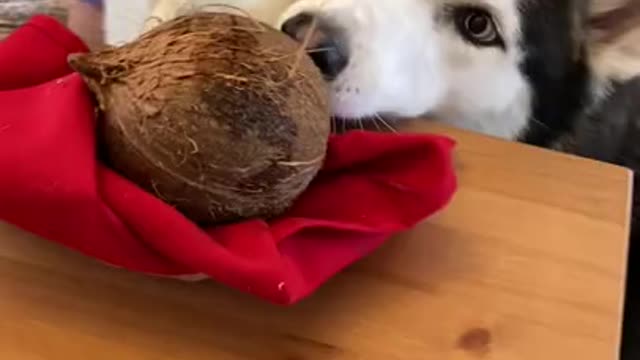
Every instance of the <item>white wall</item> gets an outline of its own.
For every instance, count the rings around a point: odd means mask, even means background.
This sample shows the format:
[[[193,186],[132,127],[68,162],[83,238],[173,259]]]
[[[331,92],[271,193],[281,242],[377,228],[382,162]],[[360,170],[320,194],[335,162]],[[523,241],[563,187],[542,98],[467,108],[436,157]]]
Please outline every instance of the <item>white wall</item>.
[[[143,30],[145,21],[150,17],[152,6],[152,0],[104,0],[104,30],[105,42],[110,45],[115,45],[132,40]]]
[[[192,8],[199,8],[208,4],[227,4],[244,10],[259,20],[275,26],[279,16],[294,0],[105,0],[105,40],[107,44],[113,45],[132,40],[145,29],[145,23],[150,24],[156,23],[155,16],[166,20],[182,14]],[[224,7],[213,6],[206,9],[210,11],[225,11]],[[228,9],[230,13],[239,13],[234,10]]]

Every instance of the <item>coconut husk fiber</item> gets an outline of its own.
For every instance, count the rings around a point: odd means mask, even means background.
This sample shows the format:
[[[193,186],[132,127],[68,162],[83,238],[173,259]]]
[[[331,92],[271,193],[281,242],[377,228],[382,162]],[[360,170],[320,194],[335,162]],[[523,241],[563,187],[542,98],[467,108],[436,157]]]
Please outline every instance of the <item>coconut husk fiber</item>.
[[[327,89],[321,75],[299,44],[280,32],[247,17],[223,13],[199,13],[181,17],[158,26],[131,43],[94,53],[70,56],[70,65],[81,74],[95,95],[102,115],[98,132],[105,161],[124,176],[178,209],[189,218],[201,224],[226,223],[254,217],[271,218],[284,212],[307,187],[323,164],[330,130],[330,118]]]

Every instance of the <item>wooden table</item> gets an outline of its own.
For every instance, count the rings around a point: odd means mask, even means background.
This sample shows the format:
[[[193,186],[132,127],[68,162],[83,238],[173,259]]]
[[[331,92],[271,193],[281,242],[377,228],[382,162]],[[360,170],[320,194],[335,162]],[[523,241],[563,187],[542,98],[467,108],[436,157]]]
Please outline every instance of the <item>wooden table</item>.
[[[630,174],[624,169],[452,130],[422,125],[412,129],[446,132],[459,140],[457,164],[461,187],[451,207],[413,231],[395,239],[377,253],[330,282],[313,297],[293,308],[277,308],[209,282],[189,283],[148,278],[107,267],[4,225],[0,226],[0,359],[7,360],[201,360],[249,359],[256,360],[372,359],[432,360],[484,359],[499,360],[617,360],[627,245]]]

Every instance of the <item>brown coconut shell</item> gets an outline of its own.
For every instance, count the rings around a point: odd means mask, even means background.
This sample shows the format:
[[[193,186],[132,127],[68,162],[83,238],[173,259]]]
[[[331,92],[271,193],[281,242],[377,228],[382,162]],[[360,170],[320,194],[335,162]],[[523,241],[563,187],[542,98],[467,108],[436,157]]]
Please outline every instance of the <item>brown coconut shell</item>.
[[[327,89],[320,72],[306,55],[301,56],[301,46],[279,31],[245,17],[220,13],[203,13],[178,18],[161,25],[128,44],[96,53],[69,57],[71,66],[80,73],[96,95],[102,115],[98,132],[107,163],[121,174],[179,210],[192,220],[205,224],[230,222],[248,218],[270,218],[283,213],[309,184],[322,166],[330,130],[330,118]]]

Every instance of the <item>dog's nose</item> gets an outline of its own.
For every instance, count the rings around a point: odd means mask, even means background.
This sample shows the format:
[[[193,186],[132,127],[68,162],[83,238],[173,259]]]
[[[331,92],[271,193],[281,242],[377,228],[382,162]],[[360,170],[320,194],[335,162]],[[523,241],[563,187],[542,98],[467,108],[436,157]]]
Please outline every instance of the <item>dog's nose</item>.
[[[314,62],[319,68],[325,77],[330,80],[334,79],[345,69],[348,64],[349,58],[342,31],[336,27],[331,25],[317,16],[307,13],[302,13],[291,18],[284,22],[281,29],[292,38],[302,43],[306,42],[307,51]]]

